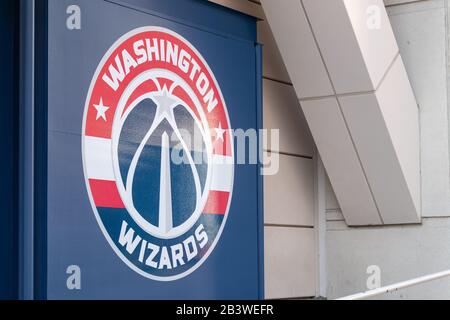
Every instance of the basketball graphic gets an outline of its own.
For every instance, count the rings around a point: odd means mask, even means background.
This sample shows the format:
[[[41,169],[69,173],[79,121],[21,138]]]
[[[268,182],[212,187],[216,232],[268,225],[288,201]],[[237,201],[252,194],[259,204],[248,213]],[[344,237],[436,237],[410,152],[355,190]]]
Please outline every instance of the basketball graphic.
[[[170,30],[159,27],[144,27],[132,31],[120,38],[108,51],[100,63],[92,80],[86,101],[82,135],[83,161],[87,189],[94,214],[103,233],[113,250],[131,269],[148,278],[159,281],[173,281],[184,277],[195,271],[208,257],[218,242],[226,222],[232,196],[234,173],[234,154],[232,132],[225,102],[218,84],[206,61],[188,40]]]

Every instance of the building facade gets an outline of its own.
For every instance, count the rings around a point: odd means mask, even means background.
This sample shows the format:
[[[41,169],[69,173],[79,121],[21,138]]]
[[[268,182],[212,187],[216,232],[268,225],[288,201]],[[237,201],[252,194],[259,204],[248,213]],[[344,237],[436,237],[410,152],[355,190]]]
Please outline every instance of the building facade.
[[[284,170],[292,170],[284,176],[281,168],[280,176],[298,177],[297,188],[290,186],[289,191],[296,190],[293,194],[286,190],[276,196],[278,207],[265,206],[266,228],[270,228],[271,208],[275,211],[279,223],[289,225],[287,229],[278,228],[278,242],[283,237],[290,248],[289,254],[282,250],[266,236],[266,297],[297,297],[320,296],[333,299],[368,290],[374,275],[380,275],[378,285],[384,286],[430,274],[448,269],[448,235],[447,220],[449,208],[449,160],[448,64],[449,28],[448,24],[449,4],[445,1],[386,1],[384,5],[417,102],[420,127],[420,138],[417,145],[420,149],[420,206],[421,222],[381,226],[365,226],[351,227],[346,220],[311,136],[308,130],[296,133],[291,124],[292,118],[280,120],[278,112],[292,105],[290,115],[301,109],[290,79],[290,65],[286,67],[286,54],[281,55],[277,43],[283,47],[283,40],[274,39],[263,13],[258,14],[262,20],[258,22],[259,39],[265,47],[264,64],[265,88],[264,105],[265,125],[271,128],[271,122],[276,120],[281,132],[280,144],[289,155],[283,161],[295,161],[293,155],[301,156],[293,166],[285,165]],[[448,278],[439,281],[423,284],[379,297],[385,299],[448,299]],[[283,95],[291,97],[290,101],[282,100],[273,87],[282,87],[291,92]],[[330,25],[339,24],[338,15],[323,14],[328,17]],[[273,181],[275,177],[265,177],[265,188],[270,190]],[[308,127],[301,113],[297,122],[302,129]],[[382,1],[362,1],[367,8]],[[262,9],[271,10],[269,1],[263,1]],[[297,222],[291,221],[290,209],[294,210]],[[272,279],[275,284],[285,283],[283,288],[270,286]],[[328,4],[317,2],[324,12]],[[302,1],[307,13],[308,1]],[[364,18],[370,18],[370,9]],[[272,197],[266,193],[266,202]],[[284,83],[274,85],[274,80]],[[383,176],[386,172],[380,171],[378,175]],[[256,6],[252,12],[260,12]],[[296,285],[293,279],[304,285]]]
[[[1,35],[7,49],[0,51],[6,76],[2,86],[6,116],[2,120],[2,143],[9,152],[1,160],[3,177],[8,183],[1,186],[5,229],[0,234],[3,251],[10,259],[0,264],[1,299],[63,298],[197,298],[334,299],[450,269],[450,115],[449,102],[450,2],[444,0],[173,0],[165,2],[137,0],[41,1],[22,0],[2,3]],[[219,222],[198,224],[218,227],[206,235],[219,239],[203,248],[201,228],[192,232],[200,253],[187,268],[171,274],[162,257],[155,272],[140,266],[138,257],[127,257],[126,236],[126,226],[116,244],[108,238],[109,224],[102,219],[103,208],[129,210],[125,200],[128,186],[118,190],[122,204],[111,204],[111,193],[98,200],[91,180],[100,180],[83,161],[63,167],[86,154],[96,162],[99,155],[89,156],[83,136],[103,138],[102,134],[89,134],[89,99],[85,97],[90,83],[92,99],[97,99],[93,74],[100,60],[108,62],[106,55],[126,46],[126,33],[143,26],[157,26],[168,30],[164,40],[175,35],[178,46],[205,63],[206,76],[221,90],[226,117],[216,124],[217,114],[206,120],[225,146],[230,129],[267,129],[262,151],[277,169],[264,175],[254,174],[268,163],[235,166],[234,183],[224,183],[228,166],[220,166],[220,188],[212,192],[234,193],[229,205],[205,204],[203,219],[227,217]],[[382,299],[450,299],[450,278],[443,279],[377,296]],[[176,200],[167,205],[168,197],[190,198],[174,195],[175,190],[160,182],[159,203],[166,199],[164,211],[148,229],[152,235],[161,233],[161,249],[175,227]],[[95,101],[93,123],[108,121],[109,100]],[[58,113],[64,96],[72,102],[65,105],[73,114]],[[106,285],[108,277],[121,279],[118,284],[108,284],[106,294],[97,284]],[[160,170],[173,177],[177,172],[162,165]],[[99,28],[87,35],[82,31],[99,23]],[[76,203],[72,209],[62,209],[65,201]],[[86,238],[93,243],[90,251],[84,250]],[[212,154],[232,158],[238,156],[225,152]],[[81,288],[74,277],[81,270]],[[166,277],[178,278],[171,282],[157,282]],[[37,106],[32,113],[25,112],[30,104]],[[61,67],[67,57],[74,65]],[[199,98],[208,102],[207,89]],[[171,257],[171,267],[182,261]],[[170,243],[166,247],[176,250],[178,244]],[[69,74],[68,86],[60,83]],[[86,98],[87,116],[82,122]],[[116,85],[111,71],[111,88]],[[127,289],[139,286],[131,295]],[[44,52],[38,43],[47,43]],[[39,130],[49,124],[49,132]],[[46,141],[45,149],[36,142]],[[152,51],[147,44],[148,61]],[[38,27],[45,21],[45,31]],[[200,288],[198,282],[208,283]]]

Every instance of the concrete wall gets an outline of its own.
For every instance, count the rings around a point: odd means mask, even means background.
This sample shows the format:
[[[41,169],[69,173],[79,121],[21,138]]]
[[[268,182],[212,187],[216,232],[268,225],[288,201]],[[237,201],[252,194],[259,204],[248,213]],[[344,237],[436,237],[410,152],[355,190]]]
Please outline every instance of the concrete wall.
[[[397,5],[388,7],[388,12],[420,109],[421,139],[420,143],[421,157],[421,191],[423,224],[414,226],[379,227],[369,228],[350,228],[346,226],[331,187],[326,181],[326,205],[327,229],[326,235],[327,269],[328,284],[327,289],[327,298],[334,298],[366,290],[366,281],[369,276],[366,272],[368,265],[379,265],[381,272],[381,285],[386,285],[443,270],[450,269],[450,173],[449,150],[449,109],[448,96],[450,85],[448,78],[450,57],[449,52],[449,31],[450,5],[448,0],[427,0],[418,2],[398,4],[403,1],[392,1]],[[388,294],[381,297],[386,299],[395,298],[443,298],[450,299],[450,279],[399,291],[394,294]]]

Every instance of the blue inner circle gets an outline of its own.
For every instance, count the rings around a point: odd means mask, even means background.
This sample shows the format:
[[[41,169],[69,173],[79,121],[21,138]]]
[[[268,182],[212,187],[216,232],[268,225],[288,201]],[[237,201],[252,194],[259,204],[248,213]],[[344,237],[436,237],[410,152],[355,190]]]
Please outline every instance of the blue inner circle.
[[[195,162],[195,168],[199,177],[202,195],[204,191],[208,170],[206,145],[202,138],[200,144],[196,141],[202,136],[195,120],[189,111],[183,106],[179,105],[173,109],[174,116],[176,125],[181,132],[187,135],[181,135],[190,150],[181,149],[180,139],[174,134],[174,130],[167,120],[163,120],[157,127],[147,141],[143,141],[155,118],[157,106],[151,99],[145,99],[136,105],[124,121],[118,144],[118,151],[119,167],[123,184],[126,187],[130,166],[140,144],[145,143],[143,150],[139,157],[133,179],[132,188],[132,198],[135,208],[144,219],[154,226],[159,226],[160,177],[161,173],[161,147],[162,135],[166,132],[170,139],[170,153],[183,162],[180,164],[170,160],[170,173],[172,204],[172,212],[173,228],[181,225],[193,214],[197,204],[197,196],[194,181],[194,174],[191,166],[187,160],[186,152],[190,152],[192,159],[202,159]],[[195,151],[193,147],[195,135],[196,139]]]

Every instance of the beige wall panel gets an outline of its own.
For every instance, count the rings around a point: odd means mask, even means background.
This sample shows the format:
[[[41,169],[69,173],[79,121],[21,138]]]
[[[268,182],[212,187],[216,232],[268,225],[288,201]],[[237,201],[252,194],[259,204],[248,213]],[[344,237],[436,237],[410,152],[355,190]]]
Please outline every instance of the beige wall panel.
[[[271,144],[268,149],[271,151],[275,151],[310,157],[313,157],[313,142],[310,132],[299,103],[296,97],[295,91],[292,86],[269,80],[264,80],[263,84],[264,98],[264,113],[264,128],[269,129],[278,129],[280,136],[280,145],[278,146]]]
[[[280,53],[268,23],[264,20],[258,22],[257,26],[258,40],[259,43],[263,44],[263,76],[272,79],[288,83],[292,82],[291,81]]]
[[[265,296],[267,299],[311,297],[315,296],[316,271],[315,258],[315,234],[313,229],[303,228],[269,227],[265,227]]]
[[[308,226],[314,226],[314,167],[313,160],[304,158],[284,155],[280,155],[280,169],[277,175],[271,176],[265,176],[264,196],[265,220],[266,224]]]

